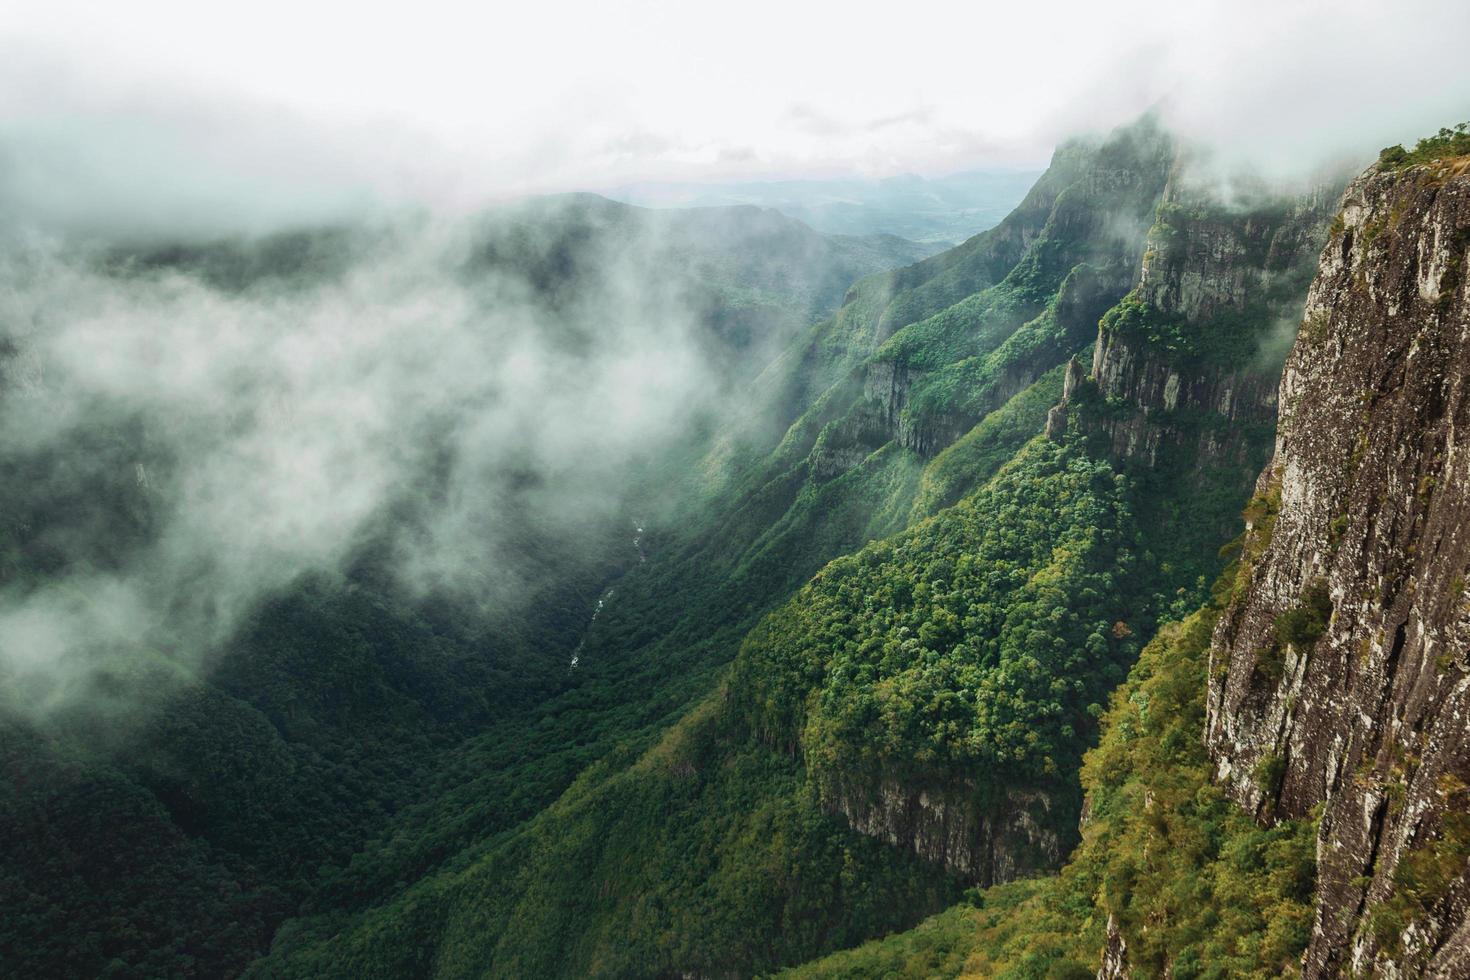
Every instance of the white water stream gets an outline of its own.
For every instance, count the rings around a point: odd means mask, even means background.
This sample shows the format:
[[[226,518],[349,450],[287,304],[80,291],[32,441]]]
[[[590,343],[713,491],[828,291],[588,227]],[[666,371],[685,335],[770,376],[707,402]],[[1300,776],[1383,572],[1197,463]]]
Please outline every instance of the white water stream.
[[[592,615],[584,632],[584,637],[572,653],[569,664],[569,670],[577,669],[580,661],[580,656],[586,644],[586,635],[591,629],[607,602],[611,600],[615,592],[614,588],[609,587],[596,602]],[[647,557],[642,545],[645,527],[641,521],[634,521],[634,527],[635,533],[632,540],[633,546],[637,553],[639,565],[645,563]]]

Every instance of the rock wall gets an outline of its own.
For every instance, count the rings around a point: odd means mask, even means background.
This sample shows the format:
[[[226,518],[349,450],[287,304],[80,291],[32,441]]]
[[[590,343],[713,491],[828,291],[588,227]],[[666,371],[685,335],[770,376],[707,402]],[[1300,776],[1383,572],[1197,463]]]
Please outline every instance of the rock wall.
[[[1092,363],[1092,375],[1105,397],[1132,410],[1101,420],[1099,426],[1106,434],[1113,457],[1157,465],[1161,450],[1170,445],[1188,444],[1198,450],[1199,458],[1217,462],[1243,459],[1242,429],[1251,425],[1268,425],[1276,415],[1276,376],[1264,371],[1183,370],[1166,357],[1140,348],[1127,341],[1100,335]],[[1184,420],[1185,413],[1196,413],[1196,418]]]
[[[1090,371],[1103,396],[1118,409],[1098,421],[1116,459],[1135,459],[1153,467],[1166,446],[1191,452],[1198,463],[1261,463],[1252,457],[1253,441],[1267,440],[1276,415],[1276,390],[1288,338],[1296,325],[1336,197],[1336,187],[1322,186],[1294,200],[1265,198],[1249,206],[1224,207],[1210,193],[1187,186],[1177,169],[1149,235],[1138,284],[1128,300],[1154,322],[1174,325],[1183,343],[1161,343],[1126,329],[1101,329]]]
[[[1105,934],[1106,938],[1100,967],[1096,975],[1097,980],[1123,980],[1131,975],[1128,959],[1127,944],[1119,928],[1116,917],[1110,914],[1107,920]]]
[[[923,858],[946,867],[984,887],[1059,866],[1073,840],[1063,840],[1053,829],[1052,808],[1063,804],[1047,792],[1014,790],[998,800],[978,801],[966,787],[917,788],[893,778],[862,779],[849,776],[841,780],[823,779],[821,796],[828,810],[845,818],[853,830],[914,851]]]
[[[907,448],[925,457],[933,456],[973,426],[975,422],[944,416],[916,420],[904,416],[910,391],[924,372],[896,361],[880,360],[867,365],[864,380],[864,410],[882,420],[885,434]]]
[[[1280,385],[1280,421],[1273,460],[1261,479],[1236,597],[1221,618],[1212,645],[1206,738],[1222,784],[1261,820],[1307,816],[1320,807],[1317,911],[1303,970],[1305,977],[1351,975],[1464,977],[1470,974],[1470,596],[1470,291],[1470,157],[1397,172],[1372,169],[1348,187]]]

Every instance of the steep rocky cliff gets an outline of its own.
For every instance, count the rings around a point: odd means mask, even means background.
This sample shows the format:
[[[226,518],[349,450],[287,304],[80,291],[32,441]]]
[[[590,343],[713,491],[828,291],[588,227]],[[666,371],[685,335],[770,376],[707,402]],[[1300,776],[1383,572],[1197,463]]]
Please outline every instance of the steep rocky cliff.
[[[1464,271],[1470,253],[1470,156],[1413,166],[1372,168],[1348,188],[1280,385],[1281,419],[1273,460],[1260,481],[1234,597],[1216,627],[1211,657],[1206,739],[1220,779],[1237,801],[1266,822],[1319,812],[1317,909],[1303,975],[1464,976],[1470,973],[1470,655],[1470,446],[1470,292]]]
[[[1340,185],[1324,185],[1294,199],[1257,192],[1247,201],[1224,204],[1217,190],[1190,185],[1186,160],[1177,166],[1148,237],[1136,288],[1104,317],[1091,360],[1091,375],[1111,410],[1096,423],[1115,458],[1157,466],[1162,454],[1182,455],[1189,471],[1226,464],[1252,473],[1260,468],[1276,413],[1276,385]]]
[[[875,784],[865,779],[827,779],[822,782],[823,801],[830,810],[841,815],[853,830],[914,852],[920,857],[982,884],[1009,881],[1037,870],[1056,867],[1063,861],[1070,840],[1056,828],[1058,812],[1072,813],[1073,801],[1064,795],[1028,787],[998,793],[983,806],[976,803],[973,786],[953,789],[918,788],[898,777],[888,777]]]

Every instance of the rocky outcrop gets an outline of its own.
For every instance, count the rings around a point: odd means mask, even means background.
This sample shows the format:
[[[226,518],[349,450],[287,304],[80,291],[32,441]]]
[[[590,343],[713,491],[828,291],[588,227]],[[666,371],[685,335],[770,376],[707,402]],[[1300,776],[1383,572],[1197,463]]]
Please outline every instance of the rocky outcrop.
[[[1107,921],[1105,933],[1106,938],[1102,954],[1102,961],[1096,976],[1098,980],[1123,980],[1131,975],[1128,964],[1126,940],[1119,927],[1116,917],[1110,914]]]
[[[1068,363],[1064,374],[1062,401],[1049,410],[1045,429],[1045,436],[1052,441],[1059,441],[1065,433],[1069,407],[1072,399],[1086,380],[1082,365],[1073,357]]]
[[[1245,426],[1270,424],[1276,411],[1276,375],[1255,370],[1221,371],[1208,368],[1192,371],[1129,342],[1103,335],[1095,348],[1092,373],[1105,396],[1129,410],[1099,421],[1115,458],[1137,460],[1154,467],[1166,445],[1188,442],[1202,460],[1221,462],[1240,457]]]
[[[849,410],[847,414],[824,427],[809,454],[810,472],[813,479],[822,482],[837,477],[861,464],[866,458],[890,440],[888,421],[876,401],[862,401]]]
[[[873,780],[849,777],[821,780],[822,798],[828,810],[843,817],[854,830],[915,852],[919,857],[944,866],[982,886],[1013,880],[1024,875],[1056,867],[1062,861],[1071,842],[1062,840],[1053,829],[1052,808],[1058,804],[1051,794],[1034,790],[1014,790],[983,806],[975,798],[974,788],[917,788],[887,776]]]
[[[973,426],[974,421],[949,416],[931,417],[916,419],[904,411],[915,383],[927,372],[894,361],[880,360],[867,365],[864,381],[864,396],[868,412],[881,419],[887,435],[909,449],[925,457],[933,456]]]
[[[1273,461],[1261,479],[1235,598],[1220,619],[1212,643],[1206,740],[1223,786],[1263,821],[1319,813],[1317,910],[1303,975],[1466,976],[1470,964],[1470,521],[1470,161],[1462,158],[1396,172],[1374,168],[1350,185],[1320,264],[1280,386],[1280,421]]]
[[[1282,360],[1296,325],[1336,197],[1336,188],[1323,186],[1295,199],[1264,197],[1249,205],[1221,205],[1214,193],[1188,187],[1177,169],[1150,233],[1137,287],[1103,322],[1093,354],[1092,377],[1114,410],[1095,421],[1116,458],[1136,460],[1155,467],[1163,450],[1181,449],[1197,468],[1214,464],[1261,464],[1255,452],[1269,445]]]

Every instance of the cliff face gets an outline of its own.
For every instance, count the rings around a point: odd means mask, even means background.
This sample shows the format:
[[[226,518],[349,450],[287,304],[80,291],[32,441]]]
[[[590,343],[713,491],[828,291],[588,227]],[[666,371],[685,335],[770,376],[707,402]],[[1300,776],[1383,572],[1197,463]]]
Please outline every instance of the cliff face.
[[[897,362],[884,360],[868,365],[864,374],[863,393],[864,403],[857,411],[878,421],[882,426],[875,430],[875,447],[890,439],[896,439],[903,446],[923,456],[932,456],[963,433],[958,420],[943,419],[936,424],[918,425],[904,418],[903,412],[913,384],[927,372]]]
[[[1266,446],[1276,413],[1276,388],[1290,330],[1295,326],[1336,195],[1332,189],[1320,189],[1294,200],[1266,199],[1252,206],[1224,208],[1210,195],[1184,187],[1176,170],[1148,239],[1137,287],[1105,320],[1092,356],[1092,374],[1103,396],[1117,408],[1100,425],[1115,457],[1156,465],[1161,451],[1176,447],[1192,454],[1196,466],[1223,463],[1261,465],[1253,451]]]
[[[1302,327],[1280,383],[1281,418],[1273,462],[1261,477],[1236,594],[1213,635],[1206,739],[1221,782],[1263,821],[1319,812],[1317,909],[1303,973],[1310,978],[1343,974],[1465,976],[1470,969],[1470,661],[1470,392],[1470,157],[1399,171],[1371,170],[1350,185],[1309,295]]]
[[[884,778],[876,788],[867,780],[840,781],[826,780],[821,788],[826,809],[842,816],[853,830],[904,848],[985,886],[1060,865],[1070,842],[1055,831],[1052,811],[1073,806],[1043,791],[1015,789],[983,808],[975,803],[972,786],[951,791],[915,788],[895,778]]]

